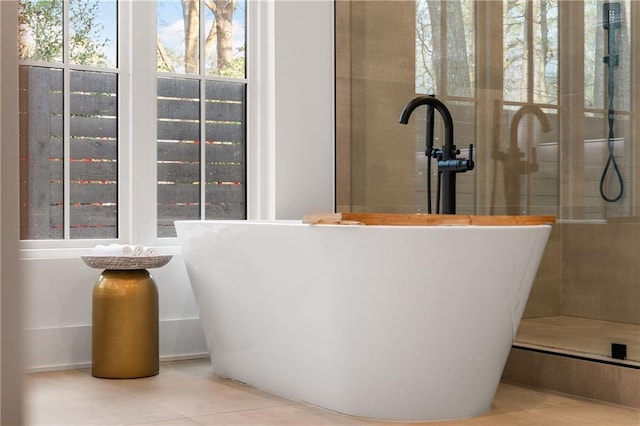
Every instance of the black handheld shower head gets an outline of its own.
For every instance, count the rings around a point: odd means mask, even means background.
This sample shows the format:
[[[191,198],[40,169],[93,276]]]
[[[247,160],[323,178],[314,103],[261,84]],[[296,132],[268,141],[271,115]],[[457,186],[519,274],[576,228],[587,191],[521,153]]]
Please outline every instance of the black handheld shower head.
[[[621,28],[621,7],[620,3],[606,2],[608,3],[603,3],[603,28],[608,31],[607,38],[608,55],[603,58],[605,64],[608,64],[609,68],[614,68],[618,66],[618,55],[616,43],[616,35],[615,30]]]
[[[619,29],[621,25],[621,7],[620,3],[614,3],[608,2],[603,4],[603,25],[604,29],[608,30],[615,29]]]
[[[619,57],[616,42],[616,30],[621,28],[621,4],[617,2],[608,2],[603,4],[603,27],[607,32],[607,55],[602,58],[608,69],[608,88],[607,92],[608,98],[608,124],[609,130],[608,139],[609,156],[602,174],[600,182],[600,193],[602,198],[608,202],[616,202],[622,198],[624,191],[624,183],[621,173],[614,155],[614,141],[615,137],[614,130],[615,112],[614,105],[615,85],[614,70],[619,66]],[[616,196],[610,197],[605,194],[605,179],[610,166],[612,166],[619,184],[619,191]]]

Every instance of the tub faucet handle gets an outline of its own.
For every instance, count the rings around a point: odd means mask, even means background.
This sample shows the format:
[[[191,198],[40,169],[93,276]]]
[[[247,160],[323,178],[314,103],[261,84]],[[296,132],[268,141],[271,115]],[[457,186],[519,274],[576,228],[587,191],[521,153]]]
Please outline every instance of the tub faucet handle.
[[[445,171],[451,173],[464,173],[468,171],[473,170],[475,165],[473,161],[473,144],[470,144],[469,149],[469,159],[461,158],[453,158],[448,160],[438,159],[438,169],[440,172]]]

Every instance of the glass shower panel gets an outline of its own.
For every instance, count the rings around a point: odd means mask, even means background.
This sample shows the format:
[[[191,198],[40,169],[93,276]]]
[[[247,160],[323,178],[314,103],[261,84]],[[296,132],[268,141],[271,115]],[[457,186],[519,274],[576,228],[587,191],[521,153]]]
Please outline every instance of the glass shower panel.
[[[585,108],[593,108],[597,109],[608,108],[609,92],[613,94],[614,109],[621,111],[629,111],[631,103],[631,84],[630,73],[632,56],[631,35],[631,1],[627,1],[610,3],[592,0],[586,0],[584,4],[584,60]],[[604,13],[606,4],[620,5],[619,15],[615,15],[617,20],[609,26],[605,21]],[[609,43],[610,37],[612,41],[611,47]],[[608,85],[613,82],[612,88]]]
[[[501,173],[503,186],[497,188],[494,181],[492,189],[496,201],[500,193],[504,194],[506,214],[558,215],[559,191],[559,177],[558,110],[554,108],[542,108],[529,104],[504,107],[501,121],[506,123],[502,133],[503,147],[493,151],[492,155],[496,162],[497,173]]]
[[[558,45],[559,41],[558,32],[558,6],[557,1],[522,1],[505,2],[503,9],[504,16],[503,23],[504,81],[504,94],[503,98],[505,102],[534,102],[538,104],[558,104]]]
[[[416,32],[415,36],[416,44],[416,93],[433,94],[446,93],[450,96],[470,97],[474,95],[475,81],[475,60],[474,29],[473,23],[474,15],[474,6],[472,0],[454,1],[448,1],[416,0]]]
[[[560,69],[570,70],[559,74],[559,84],[565,88],[560,94],[558,114],[558,187],[560,194],[557,203],[560,221],[555,230],[558,236],[549,243],[556,244],[561,260],[543,262],[516,340],[520,344],[551,350],[558,348],[576,355],[609,359],[614,358],[613,346],[623,345],[628,351],[624,360],[615,354],[615,363],[640,363],[640,275],[634,266],[640,258],[640,225],[635,218],[634,196],[636,183],[634,164],[637,155],[632,136],[640,129],[634,124],[633,95],[634,80],[630,72],[632,45],[630,26],[632,13],[638,14],[638,7],[631,2],[584,1],[580,2],[560,2],[558,10],[566,16],[558,25],[560,38],[565,40],[558,49]],[[542,305],[554,306],[549,310]]]
[[[546,1],[530,2],[532,10],[531,41],[532,58],[530,64],[533,75],[533,101],[538,104],[558,104],[558,42],[558,6],[557,1]]]
[[[403,2],[389,1],[337,3],[338,22],[337,37],[346,43],[339,46],[336,60],[340,74],[336,81],[340,112],[337,116],[337,161],[342,167],[336,186],[341,207],[357,211],[426,213],[427,175],[437,179],[435,168],[428,172],[425,154],[426,111],[415,113],[406,127],[396,122],[404,104],[419,94],[434,94],[450,108],[454,123],[454,141],[463,156],[468,156],[467,145],[474,143],[475,170],[457,176],[457,211],[466,214],[554,214],[557,218],[516,339],[519,345],[640,366],[640,257],[639,153],[635,140],[640,128],[636,107],[640,104],[640,74],[631,72],[640,43],[640,33],[632,31],[632,22],[640,22],[640,2],[591,0],[578,1],[520,0],[482,2],[425,0]],[[435,113],[435,146],[442,146],[442,121]],[[626,360],[611,351],[613,345],[627,347]],[[605,22],[608,10],[615,10],[611,22]]]
[[[522,102],[526,102],[527,98],[528,57],[527,52],[527,43],[529,39],[527,30],[526,19],[527,1],[518,1],[514,2],[505,2],[503,24],[503,34],[505,41],[504,48],[504,88],[504,101]]]

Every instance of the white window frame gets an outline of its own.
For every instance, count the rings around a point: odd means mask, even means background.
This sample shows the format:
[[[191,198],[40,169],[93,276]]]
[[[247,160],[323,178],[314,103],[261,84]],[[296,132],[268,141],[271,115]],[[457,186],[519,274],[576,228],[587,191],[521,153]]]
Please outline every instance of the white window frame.
[[[305,213],[334,211],[335,205],[335,155],[334,4],[329,1],[247,0],[247,165],[247,219],[300,219]],[[180,254],[176,238],[156,239],[156,126],[155,37],[153,47],[144,55],[133,55],[134,65],[129,69],[121,62],[122,85],[133,85],[133,78],[144,63],[153,63],[151,78],[135,82],[136,94],[130,97],[121,94],[119,101],[123,108],[128,107],[133,112],[145,111],[144,117],[138,116],[130,121],[128,135],[121,122],[121,137],[130,140],[148,140],[147,144],[136,144],[127,154],[125,144],[120,150],[120,201],[130,203],[120,205],[120,231],[118,240],[19,241],[21,259],[54,259],[75,258],[89,254],[94,245],[109,242],[134,242],[142,244],[163,246],[163,254]],[[127,43],[131,46],[152,38],[156,31],[155,2],[124,0],[122,6],[121,22],[136,22],[135,31],[121,33],[119,43],[122,55],[126,55]],[[133,165],[136,158],[147,158],[145,163]],[[150,102],[143,102],[143,93],[149,93]],[[136,122],[149,124],[136,127]]]
[[[118,92],[118,238],[108,239],[22,240],[19,244],[22,258],[71,258],[86,254],[97,244],[122,243],[135,243],[165,247],[167,254],[178,253],[177,238],[157,238],[157,136],[156,122],[157,118],[156,99],[157,93],[156,36],[157,22],[155,1],[120,0],[118,8],[118,69],[119,77]],[[246,61],[247,65],[247,159],[259,151],[254,121],[260,122],[258,101],[254,103],[248,99],[259,100],[258,90],[253,90],[260,68],[258,60],[267,59],[259,47],[253,48],[252,44],[260,41],[259,32],[268,33],[272,28],[264,19],[273,16],[266,11],[273,8],[272,2],[248,0],[246,25],[247,37]],[[255,202],[261,197],[250,190],[252,183],[260,181],[255,172],[249,169],[251,162],[247,160],[247,213],[250,218],[257,216],[248,199],[251,193]],[[271,91],[273,85],[267,85]],[[146,141],[141,144],[134,141]]]

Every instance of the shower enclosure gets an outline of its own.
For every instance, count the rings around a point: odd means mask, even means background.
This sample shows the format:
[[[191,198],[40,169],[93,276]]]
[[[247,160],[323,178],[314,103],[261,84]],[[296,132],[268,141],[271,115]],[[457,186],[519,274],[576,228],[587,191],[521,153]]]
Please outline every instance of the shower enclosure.
[[[337,211],[426,212],[427,191],[435,195],[435,187],[427,188],[427,161],[425,154],[426,111],[416,110],[409,126],[397,124],[404,103],[418,95],[434,95],[448,106],[453,117],[457,147],[474,146],[475,169],[457,177],[457,212],[464,214],[552,214],[557,218],[516,339],[516,345],[638,367],[640,363],[640,122],[637,114],[640,101],[640,33],[634,25],[640,22],[640,2],[591,0],[579,1],[539,0],[477,1],[470,0],[336,1],[336,23]],[[443,126],[436,113],[435,145],[442,146]]]

